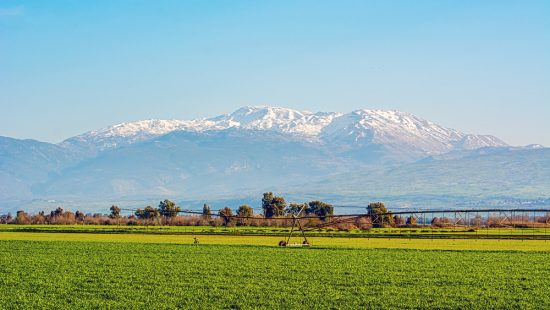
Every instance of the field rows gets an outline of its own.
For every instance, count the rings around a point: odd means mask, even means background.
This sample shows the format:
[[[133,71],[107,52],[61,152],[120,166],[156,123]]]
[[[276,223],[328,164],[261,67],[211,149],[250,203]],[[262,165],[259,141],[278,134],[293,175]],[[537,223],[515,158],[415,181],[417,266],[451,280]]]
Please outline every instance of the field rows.
[[[337,309],[394,308],[537,308],[541,309],[550,307],[549,283],[550,275],[550,261],[546,252],[472,251],[444,251],[375,249],[282,248],[274,247],[173,244],[122,242],[60,242],[0,240],[0,292],[0,308],[87,308],[149,308],[154,309],[177,308],[209,309],[216,308],[244,309],[259,308],[286,308],[290,309],[333,308]]]
[[[114,233],[163,234],[180,234],[217,235],[283,236],[289,233],[290,227],[263,227],[241,226],[224,227],[200,226],[125,226],[103,225],[5,225],[0,225],[0,232],[55,232],[78,233]],[[451,228],[433,228],[428,226],[413,228],[373,228],[369,230],[352,230],[348,231],[329,229],[307,230],[308,235],[323,237],[336,237],[340,236],[351,237],[398,237],[431,238],[504,238],[531,238],[550,239],[550,228],[480,228],[476,230],[469,230],[461,227]]]
[[[434,239],[380,238],[310,237],[308,239],[313,247],[360,248],[371,248],[445,250],[488,250],[511,251],[550,251],[550,241],[530,240],[469,239]],[[74,233],[14,232],[0,232],[0,240],[39,241],[102,242],[133,243],[158,243],[193,244],[195,236],[201,245],[243,245],[276,246],[284,237],[276,236],[243,236],[221,235],[201,235],[147,234],[114,234]],[[301,243],[301,239],[294,237],[290,242]]]

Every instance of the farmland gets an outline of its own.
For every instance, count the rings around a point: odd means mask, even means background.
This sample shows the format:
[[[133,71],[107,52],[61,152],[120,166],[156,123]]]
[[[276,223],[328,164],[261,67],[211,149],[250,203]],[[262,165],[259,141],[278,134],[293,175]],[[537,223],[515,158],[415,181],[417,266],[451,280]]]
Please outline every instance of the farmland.
[[[187,235],[227,235],[250,236],[286,236],[290,231],[290,227],[233,226],[214,227],[210,226],[127,226],[105,225],[0,225],[0,232],[44,232],[67,233],[146,234]],[[307,229],[307,235],[321,237],[372,238],[408,237],[413,238],[478,238],[508,239],[512,238],[519,239],[550,239],[550,231],[549,227],[527,228],[482,228],[470,230],[462,227],[450,228],[436,228],[429,226],[424,226],[413,228],[372,228],[368,230],[335,230],[330,228],[326,229]]]
[[[431,250],[465,250],[518,251],[550,251],[550,241],[534,240],[471,239],[428,239],[406,238],[363,238],[338,236],[340,237],[309,237],[308,240],[317,248],[341,248],[364,249],[408,249]],[[140,234],[134,233],[130,234],[116,233],[74,233],[58,232],[54,233],[44,232],[0,232],[0,240],[37,241],[46,241],[51,242],[60,241],[64,242],[139,243],[163,243],[188,245],[193,243],[196,236],[201,246],[212,245],[227,245],[276,246],[283,237],[277,236],[220,235],[164,234]],[[301,242],[295,236],[291,241]]]
[[[0,308],[230,308],[234,309],[265,308],[544,308],[550,307],[550,297],[547,293],[550,282],[550,241],[437,239],[312,237],[313,248],[281,248],[275,246],[281,236],[198,235],[182,234],[105,233],[32,232],[3,230],[0,234],[0,292]],[[197,245],[192,244],[195,236],[201,242]]]

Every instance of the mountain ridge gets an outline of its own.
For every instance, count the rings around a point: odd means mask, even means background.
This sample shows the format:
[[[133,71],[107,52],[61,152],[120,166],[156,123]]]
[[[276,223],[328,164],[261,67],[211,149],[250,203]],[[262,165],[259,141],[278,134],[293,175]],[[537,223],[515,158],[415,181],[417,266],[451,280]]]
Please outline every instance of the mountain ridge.
[[[356,110],[349,113],[300,111],[288,108],[264,106],[246,106],[228,114],[223,114],[215,117],[189,120],[144,120],[117,124],[104,128],[91,131],[63,141],[60,145],[69,148],[81,148],[100,151],[149,139],[175,131],[189,131],[198,132],[236,128],[251,130],[266,130],[301,136],[305,139],[327,143],[344,140],[350,143],[365,142],[365,139],[372,138],[368,142],[374,144],[405,144],[418,147],[427,154],[440,154],[458,148],[471,149],[490,146],[494,147],[507,146],[505,142],[491,135],[479,135],[467,134],[435,124],[412,114],[393,110],[389,111],[364,109]]]
[[[101,129],[97,129],[55,144],[30,140],[0,139],[0,208],[11,207],[19,201],[79,201],[83,203],[101,198],[107,201],[132,201],[155,198],[208,200],[258,196],[262,191],[282,191],[294,199],[325,197],[360,200],[380,197],[392,202],[393,196],[405,195],[398,200],[407,204],[406,196],[447,203],[451,199],[465,200],[463,194],[471,193],[477,198],[504,194],[498,184],[506,184],[506,190],[526,198],[545,197],[546,180],[550,179],[550,171],[540,168],[550,155],[543,146],[514,147],[491,135],[466,134],[457,130],[444,127],[409,113],[394,111],[360,109],[348,113],[299,111],[285,108],[260,106],[243,108],[216,117],[191,120],[145,120],[118,124]],[[499,162],[516,168],[518,184],[507,182],[511,175],[498,172]],[[472,189],[478,183],[488,190],[476,192]],[[533,155],[521,156],[518,149]]]

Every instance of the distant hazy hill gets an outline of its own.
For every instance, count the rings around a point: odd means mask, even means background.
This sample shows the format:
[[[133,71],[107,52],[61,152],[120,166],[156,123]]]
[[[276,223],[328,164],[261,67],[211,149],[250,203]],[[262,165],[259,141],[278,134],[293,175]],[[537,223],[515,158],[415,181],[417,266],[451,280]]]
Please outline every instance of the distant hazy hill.
[[[124,197],[177,196],[198,198],[246,193],[274,185],[302,183],[307,178],[317,179],[335,173],[350,170],[351,164],[344,159],[336,157],[320,145],[276,132],[233,129],[220,131],[192,132],[181,131],[173,132],[153,139],[103,152],[98,156],[80,163],[37,187],[35,192],[45,195],[62,195],[87,196]]]
[[[326,196],[337,200],[343,197],[356,197],[358,201],[369,197],[418,196],[456,197],[463,196],[479,197],[506,196],[535,197],[548,196],[549,173],[549,150],[542,148],[513,149],[494,136],[467,134],[438,125],[410,114],[396,111],[358,110],[347,114],[327,112],[314,113],[274,107],[244,107],[230,114],[207,119],[189,120],[149,120],[120,124],[86,133],[55,145],[31,140],[0,138],[0,208],[12,208],[15,200],[49,199],[83,201],[156,199],[162,197],[178,199],[227,199],[256,196],[264,190],[279,190],[293,197]]]
[[[30,188],[33,184],[46,181],[51,174],[57,173],[66,167],[79,161],[71,152],[60,146],[33,140],[20,140],[0,136],[0,197],[1,199],[31,196]]]
[[[391,168],[382,168],[367,172],[355,171],[316,182],[305,184],[299,187],[298,194],[323,193],[336,193],[341,196],[347,196],[347,201],[360,202],[366,197],[372,199],[383,198],[407,204],[421,205],[423,201],[430,200],[430,204],[448,202],[481,201],[491,199],[507,200],[516,198],[523,199],[550,198],[550,148],[507,148],[487,148],[454,154],[449,154],[436,158],[431,157],[420,161]]]

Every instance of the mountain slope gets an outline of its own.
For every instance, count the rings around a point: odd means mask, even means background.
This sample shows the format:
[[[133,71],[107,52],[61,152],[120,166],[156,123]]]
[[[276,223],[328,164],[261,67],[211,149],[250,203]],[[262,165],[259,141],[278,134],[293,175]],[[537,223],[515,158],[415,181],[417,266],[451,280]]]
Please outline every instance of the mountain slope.
[[[196,197],[229,195],[245,191],[255,191],[259,188],[275,185],[299,183],[308,178],[315,178],[349,170],[350,163],[335,157],[315,143],[309,142],[276,132],[245,130],[235,128],[222,131],[191,132],[177,131],[149,140],[104,152],[97,157],[66,170],[61,174],[36,187],[36,193],[42,195],[63,196],[69,193],[78,196],[100,195],[106,197],[153,196],[175,196]]]
[[[538,171],[542,176],[527,181],[499,173],[498,158],[488,158],[497,154],[523,168],[515,172],[519,177],[529,178],[531,157],[519,157],[500,140],[492,136],[466,134],[433,123],[413,115],[397,111],[359,110],[349,113],[314,113],[274,107],[244,107],[232,113],[208,119],[188,120],[148,120],[111,126],[68,139],[57,145],[34,141],[0,138],[0,199],[57,199],[86,201],[100,199],[116,201],[167,197],[192,199],[248,197],[257,195],[263,191],[280,189],[299,198],[311,193],[319,197],[342,194],[348,197],[367,197],[367,192],[389,196],[430,194],[436,196],[468,195],[481,196],[500,194],[505,188],[530,197],[544,194],[547,171],[542,166]],[[507,187],[507,180],[517,180],[518,188]],[[486,192],[475,192],[475,188],[487,188]]]
[[[278,107],[244,107],[232,113],[208,119],[186,120],[149,120],[120,124],[87,133],[64,141],[61,145],[76,152],[93,156],[102,151],[151,139],[175,131],[199,132],[210,131],[222,131],[234,128],[258,131],[272,131],[296,136],[308,141],[312,141],[332,147],[334,151],[361,161],[373,164],[410,162],[426,156],[444,153],[455,150],[507,146],[504,142],[493,136],[477,135],[468,135],[452,129],[445,128],[411,114],[395,111],[367,110],[358,110],[347,114],[328,112],[313,113]]]
[[[366,158],[368,162],[376,162],[379,158],[371,156],[376,154],[383,159],[384,154],[388,154],[385,161],[396,163],[413,161],[427,156],[446,153],[454,150],[471,149],[486,147],[498,147],[507,146],[504,142],[494,136],[474,135],[468,135],[455,130],[446,128],[420,118],[411,114],[395,111],[367,110],[357,110],[336,119],[322,130],[321,136],[326,143],[333,145],[341,152],[358,159]]]
[[[487,148],[478,150],[470,151],[454,156],[444,156],[440,158],[429,158],[421,161],[392,168],[384,168],[373,171],[365,172],[357,171],[338,176],[333,176],[322,181],[304,184],[289,190],[298,195],[306,193],[337,193],[344,196],[360,198],[370,197],[372,199],[398,200],[405,204],[413,204],[424,203],[432,199],[441,205],[448,202],[456,203],[466,200],[484,200],[497,197],[504,198],[520,198],[531,199],[549,197],[550,189],[550,148],[527,148],[523,149],[509,148]]]
[[[0,136],[0,182],[2,190],[0,190],[0,198],[4,199],[14,197],[26,196],[30,195],[30,186],[37,182],[45,181],[50,174],[58,172],[62,169],[69,166],[77,161],[74,154],[59,146],[32,140],[19,140]]]

